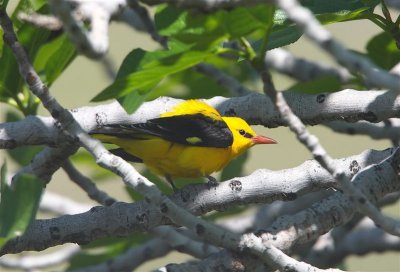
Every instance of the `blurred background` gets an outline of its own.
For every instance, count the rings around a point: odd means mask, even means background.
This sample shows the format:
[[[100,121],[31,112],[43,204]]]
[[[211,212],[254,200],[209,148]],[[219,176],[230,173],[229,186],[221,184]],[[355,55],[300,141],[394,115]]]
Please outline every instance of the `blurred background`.
[[[102,64],[88,59],[79,55],[49,90],[63,106],[70,109],[89,105],[92,98],[112,82]],[[290,168],[297,166],[311,157],[304,147],[298,143],[293,134],[286,128],[269,129],[256,126],[256,131],[277,140],[280,144],[268,146],[260,146],[250,150],[246,164],[244,174],[248,174],[257,169],[264,168],[275,170]],[[323,126],[310,127],[311,132],[317,135],[323,145],[334,158],[339,158],[357,154],[367,149],[375,149],[379,150],[391,147],[391,143],[386,140],[377,141],[365,136],[349,136],[335,133]],[[108,56],[116,71],[124,58],[133,48],[142,48],[146,50],[151,50],[159,47],[148,35],[136,32],[126,25],[113,22],[110,29],[110,48]],[[348,22],[326,26],[340,42],[349,48],[365,53],[365,44],[373,36],[382,31],[370,21],[364,21]],[[400,253],[385,253],[383,254],[370,254],[366,256],[356,256],[346,259],[346,269],[353,271],[400,271]],[[61,194],[77,201],[96,205],[73,183],[69,181],[64,172],[59,170],[48,185],[47,190]],[[328,56],[304,37],[286,48],[296,56],[321,62],[327,64],[336,65]],[[121,201],[132,201],[120,179],[116,176],[110,174],[98,182],[99,187]],[[273,79],[278,90],[284,90],[295,83],[290,78],[273,72]],[[7,160],[9,171],[13,172],[17,171],[18,167],[4,150],[0,150],[0,162]],[[97,171],[104,171],[95,166],[88,166],[84,163],[76,166],[85,174],[92,175]],[[0,121],[4,122],[7,113],[15,110],[4,104],[0,104]],[[137,271],[147,271],[154,268],[158,268],[165,261],[158,263],[154,261],[143,265]],[[189,257],[182,254],[174,253],[165,257],[170,262],[178,262]],[[385,212],[393,216],[400,217],[400,205],[385,208]],[[262,91],[261,85],[255,84],[251,87],[260,92]],[[41,108],[39,114],[45,116],[50,116],[47,112]]]

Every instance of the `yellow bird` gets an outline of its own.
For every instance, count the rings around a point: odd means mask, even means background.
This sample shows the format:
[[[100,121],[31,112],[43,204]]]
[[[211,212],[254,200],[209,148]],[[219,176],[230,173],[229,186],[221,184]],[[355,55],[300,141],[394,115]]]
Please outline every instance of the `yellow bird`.
[[[256,135],[250,126],[242,119],[238,117],[223,117],[213,108],[207,104],[198,100],[187,100],[177,105],[169,112],[161,114],[159,118],[151,119],[144,123],[107,125],[91,132],[95,138],[107,143],[111,143],[121,147],[110,151],[127,160],[135,162],[143,162],[154,173],[164,176],[175,190],[172,178],[177,177],[207,177],[211,182],[216,180],[209,175],[226,167],[228,162],[256,144],[276,144],[275,140],[264,136]]]

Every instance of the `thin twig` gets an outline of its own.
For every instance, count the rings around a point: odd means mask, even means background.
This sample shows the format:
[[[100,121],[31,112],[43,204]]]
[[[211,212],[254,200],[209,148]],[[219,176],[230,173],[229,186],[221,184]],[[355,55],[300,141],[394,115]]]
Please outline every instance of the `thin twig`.
[[[7,256],[0,257],[0,267],[10,268],[15,269],[20,269],[28,271],[31,271],[35,269],[47,268],[51,266],[59,265],[67,261],[80,252],[81,250],[79,245],[68,245],[54,252],[41,255],[37,256],[22,256],[14,258]]]
[[[210,64],[203,63],[195,66],[196,71],[197,71],[209,77],[215,81],[218,84],[227,89],[231,92],[232,95],[237,96],[243,96],[250,93],[251,91],[240,83],[240,82],[233,77],[227,74],[221,70]]]
[[[365,121],[360,121],[356,123],[351,123],[340,121],[335,121],[327,123],[326,126],[335,131],[335,132],[344,133],[351,135],[365,135],[370,137],[373,139],[388,139],[393,141],[393,143],[397,143],[400,139],[400,119],[395,118],[391,118],[382,122],[376,123],[372,123]]]
[[[149,240],[138,246],[134,247],[115,257],[97,265],[89,266],[79,269],[71,270],[74,272],[98,272],[121,271],[133,271],[139,266],[145,262],[150,260],[164,256],[169,253],[172,249],[163,239],[159,238],[155,238]]]
[[[72,181],[74,182],[86,192],[90,198],[94,200],[103,205],[107,206],[111,205],[117,201],[117,200],[108,195],[106,192],[99,190],[95,184],[87,177],[80,173],[73,165],[68,159],[62,166],[62,167]]]
[[[59,215],[66,215],[66,214],[70,215],[82,213],[89,211],[93,206],[93,205],[79,203],[71,199],[61,195],[46,191],[43,195],[40,204],[39,209],[43,212],[48,212],[53,213]]]
[[[189,254],[194,257],[200,259],[206,258],[208,256],[219,251],[217,247],[201,242],[195,241],[184,235],[176,231],[173,227],[169,226],[159,226],[161,227],[154,228],[153,232],[163,239],[169,246],[182,252]]]
[[[281,73],[286,74],[300,81],[307,81],[319,78],[321,77],[332,76],[336,78],[343,83],[348,83],[353,77],[346,69],[342,68],[336,68],[325,65],[305,59],[296,57],[289,52],[281,48],[277,48],[267,52],[264,62],[268,64],[268,66],[280,72]]]
[[[63,25],[61,21],[57,18],[53,16],[39,14],[39,13],[32,12],[34,13],[27,13],[22,12],[18,13],[18,18],[19,20],[27,22],[34,25],[38,27],[45,28],[51,30],[58,30],[62,29]]]
[[[63,23],[63,26],[67,33],[78,49],[80,51],[90,58],[98,58],[103,56],[107,52],[109,44],[108,41],[108,25],[111,14],[110,12],[99,5],[92,5],[89,12],[83,13],[88,9],[81,9],[80,12],[85,15],[85,19],[90,20],[91,26],[89,31],[86,29],[83,22],[75,18],[70,4],[64,0],[52,0],[49,2],[53,11]]]
[[[145,26],[146,30],[151,36],[153,40],[159,43],[162,47],[167,48],[167,38],[159,34],[156,29],[153,21],[151,17],[150,16],[149,12],[145,7],[140,4],[138,0],[127,0],[129,7],[133,9],[139,16],[142,21],[143,25]]]

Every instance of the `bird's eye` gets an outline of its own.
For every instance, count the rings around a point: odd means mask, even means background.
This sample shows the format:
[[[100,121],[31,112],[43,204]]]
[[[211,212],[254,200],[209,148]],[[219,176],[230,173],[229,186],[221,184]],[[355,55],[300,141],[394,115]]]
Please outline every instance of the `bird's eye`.
[[[238,133],[246,138],[251,138],[254,136],[251,134],[246,132],[245,130],[241,129],[237,131],[240,132]]]

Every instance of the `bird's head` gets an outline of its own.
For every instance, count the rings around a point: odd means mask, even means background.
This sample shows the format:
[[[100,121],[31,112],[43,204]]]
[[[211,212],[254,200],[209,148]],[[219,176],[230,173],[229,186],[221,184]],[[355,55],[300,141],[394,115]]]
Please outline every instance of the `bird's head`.
[[[247,123],[246,121],[241,118],[237,117],[223,117],[223,119],[227,124],[233,135],[233,139],[232,150],[235,156],[240,154],[249,148],[255,145],[260,144],[274,144],[278,143],[274,140],[265,136],[257,135],[253,130]]]

